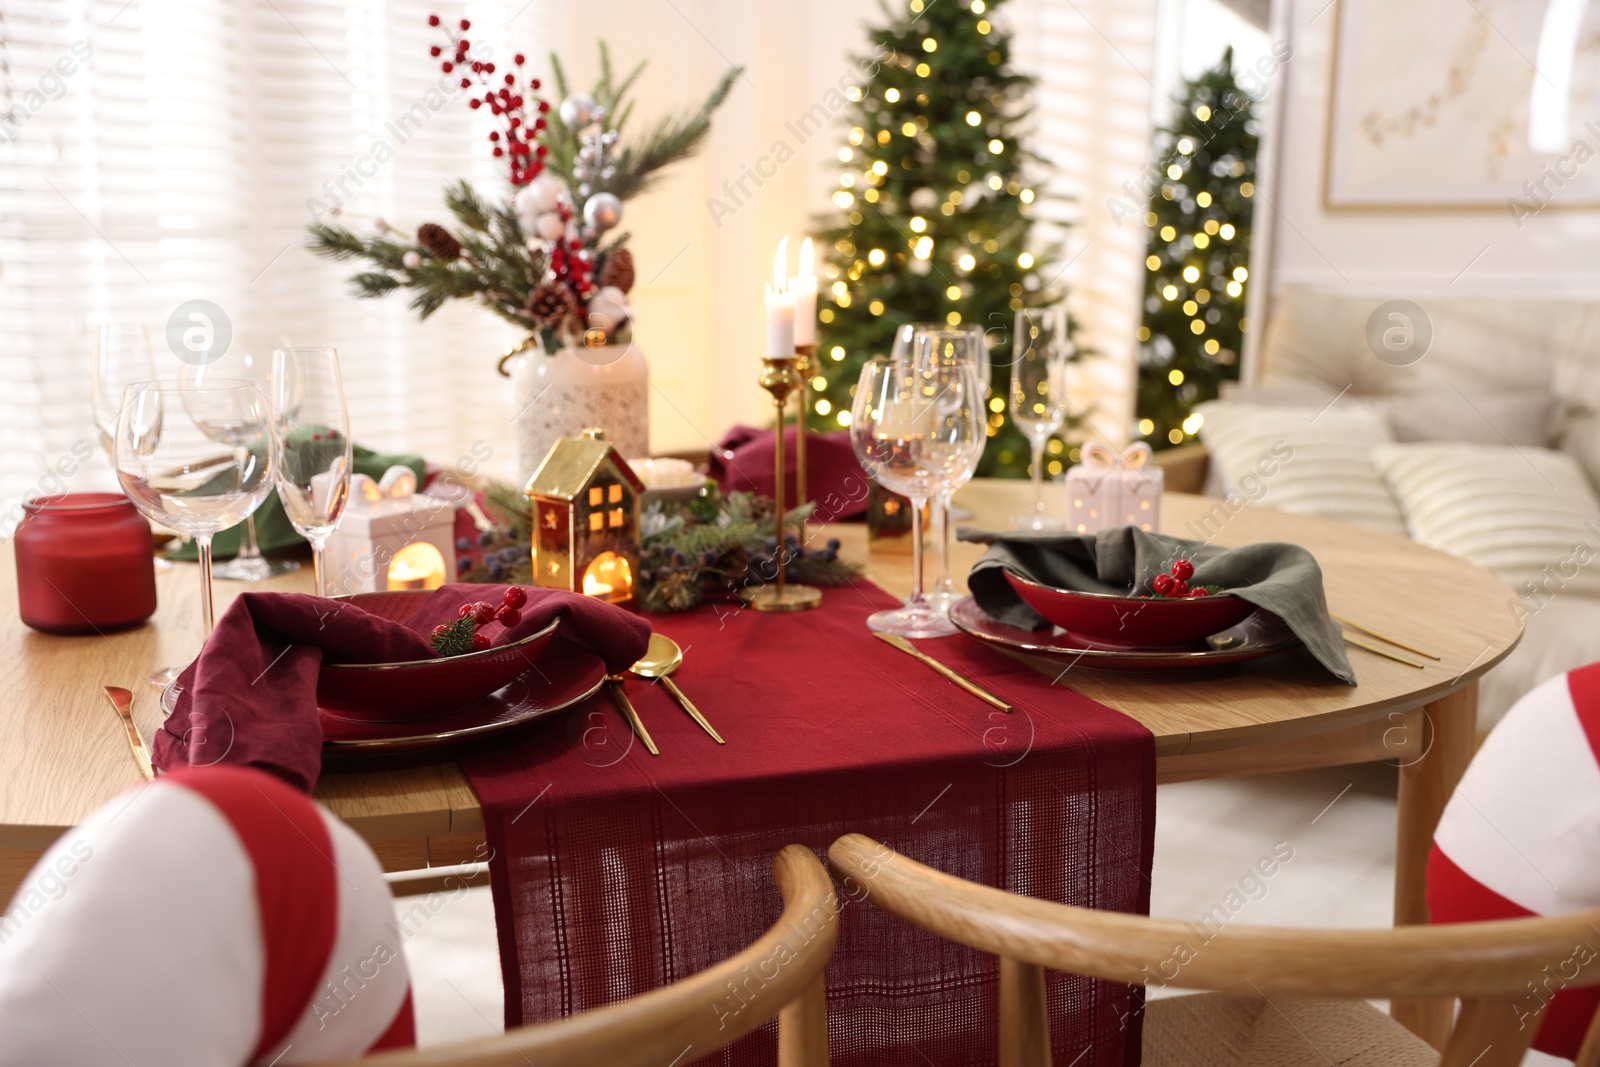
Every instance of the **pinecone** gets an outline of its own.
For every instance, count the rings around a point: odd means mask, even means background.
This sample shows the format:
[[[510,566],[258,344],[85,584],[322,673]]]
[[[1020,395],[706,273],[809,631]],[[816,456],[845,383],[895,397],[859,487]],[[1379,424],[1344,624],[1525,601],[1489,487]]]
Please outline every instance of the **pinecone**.
[[[530,294],[527,305],[530,316],[543,327],[554,327],[573,313],[576,307],[576,299],[570,288],[562,282],[553,280],[541,284]]]
[[[434,256],[446,262],[452,262],[461,256],[462,248],[458,240],[443,227],[432,223],[424,223],[418,228],[417,239],[420,245]]]
[[[598,276],[598,284],[603,287],[613,286],[625,293],[630,291],[635,281],[635,270],[634,261],[631,251],[625,247],[614,248],[607,256]]]

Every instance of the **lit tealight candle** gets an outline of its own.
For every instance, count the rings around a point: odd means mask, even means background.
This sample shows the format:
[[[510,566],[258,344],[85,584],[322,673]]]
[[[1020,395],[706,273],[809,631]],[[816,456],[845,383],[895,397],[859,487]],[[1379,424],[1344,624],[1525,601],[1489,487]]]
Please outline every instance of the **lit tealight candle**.
[[[793,338],[795,346],[807,346],[816,344],[816,320],[818,283],[814,270],[814,255],[812,238],[806,237],[802,243],[799,255],[797,276],[790,280],[789,289],[793,296]]]
[[[787,262],[787,236],[779,242],[774,262],[773,282],[766,288],[766,353],[767,358],[790,359],[794,357],[795,333],[795,296],[788,291],[786,270]]]

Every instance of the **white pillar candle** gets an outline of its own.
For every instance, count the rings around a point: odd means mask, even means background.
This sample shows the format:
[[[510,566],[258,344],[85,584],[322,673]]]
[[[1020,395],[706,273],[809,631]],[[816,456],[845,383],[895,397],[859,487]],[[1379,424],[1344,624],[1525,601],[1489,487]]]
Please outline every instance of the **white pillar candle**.
[[[816,320],[818,285],[814,270],[813,240],[808,236],[802,243],[799,255],[797,276],[790,280],[789,289],[793,295],[794,309],[794,342],[796,346],[816,345]]]
[[[775,256],[773,281],[766,289],[766,357],[789,359],[794,357],[795,333],[795,308],[794,295],[788,291],[786,278],[787,240],[786,235],[780,242]]]

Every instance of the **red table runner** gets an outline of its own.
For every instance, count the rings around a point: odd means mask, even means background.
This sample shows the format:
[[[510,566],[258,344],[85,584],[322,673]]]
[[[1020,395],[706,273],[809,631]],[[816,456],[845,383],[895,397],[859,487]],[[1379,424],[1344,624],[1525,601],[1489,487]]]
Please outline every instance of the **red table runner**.
[[[650,620],[686,649],[675,678],[728,742],[720,748],[658,686],[633,678],[627,689],[663,755],[646,754],[606,695],[519,735],[515,742],[460,759],[484,810],[509,1025],[546,1020],[617,1001],[686,977],[745,947],[770,925],[782,906],[768,867],[780,847],[797,842],[822,853],[840,834],[859,831],[943,872],[1046,900],[1147,914],[1154,821],[1155,758],[1152,735],[1141,725],[963,636],[919,642],[921,648],[1015,704],[1013,714],[1000,713],[869,634],[864,618],[895,600],[863,582],[828,591],[818,611],[774,615],[723,606]],[[827,971],[830,1045],[835,1065],[976,1065],[996,1062],[997,961],[901,923],[843,895],[838,951]],[[1053,973],[1047,991],[1056,1062],[1081,1066],[1139,1063],[1138,989]],[[775,1062],[772,1024],[712,1060],[734,1066]]]

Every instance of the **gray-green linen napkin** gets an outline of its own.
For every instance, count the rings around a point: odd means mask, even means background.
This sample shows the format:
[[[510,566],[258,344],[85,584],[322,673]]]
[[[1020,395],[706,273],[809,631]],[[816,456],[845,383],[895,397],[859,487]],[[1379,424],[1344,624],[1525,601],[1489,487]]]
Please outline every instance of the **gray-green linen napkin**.
[[[1191,585],[1218,586],[1280,617],[1329,673],[1353,686],[1356,678],[1344,652],[1341,632],[1328,615],[1320,568],[1310,553],[1297,545],[1267,542],[1229,549],[1121,525],[1092,535],[1021,531],[993,532],[964,527],[958,530],[958,539],[990,546],[971,571],[968,582],[976,602],[988,615],[1008,625],[1035,630],[1049,624],[1022,601],[1003,577],[1003,570],[1051,587],[1125,595],[1132,589],[1148,594],[1153,577],[1168,572],[1174,559],[1187,558],[1195,565]]]

